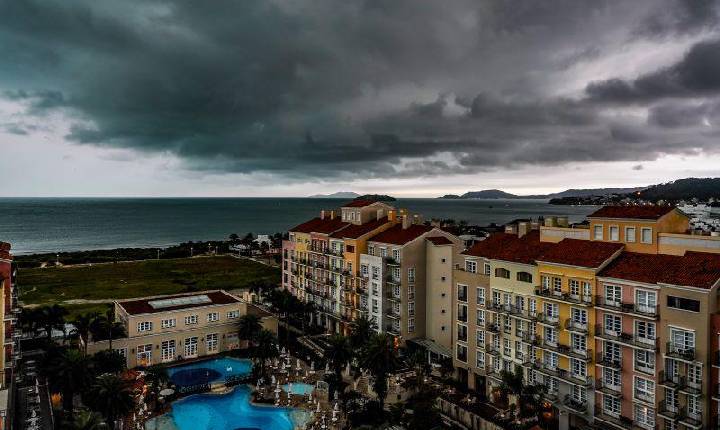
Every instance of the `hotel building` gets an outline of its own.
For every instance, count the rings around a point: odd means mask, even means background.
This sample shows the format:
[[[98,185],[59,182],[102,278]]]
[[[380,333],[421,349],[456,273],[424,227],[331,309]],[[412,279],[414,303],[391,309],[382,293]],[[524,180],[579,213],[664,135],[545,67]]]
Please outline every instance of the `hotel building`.
[[[545,384],[559,415],[561,428],[596,426],[623,429],[699,429],[716,422],[720,400],[719,358],[720,322],[718,315],[718,287],[720,283],[720,239],[688,234],[688,217],[672,207],[605,207],[588,216],[589,223],[569,227],[563,218],[546,217],[543,224],[517,223],[462,252],[453,273],[455,318],[454,357],[458,378],[480,394],[490,397],[500,380],[500,371],[522,366],[527,381]]]
[[[0,355],[0,428],[4,429],[10,426],[8,418],[12,416],[12,411],[7,409],[12,408],[13,372],[15,364],[19,356],[19,349],[14,345],[19,339],[20,334],[13,331],[20,311],[18,304],[16,283],[16,268],[13,263],[10,243],[0,242],[0,331],[3,335],[3,351]]]
[[[112,340],[112,348],[125,357],[127,367],[145,366],[204,356],[239,348],[240,342],[238,335],[240,317],[247,314],[255,314],[261,317],[261,323],[264,328],[277,334],[277,321],[274,316],[222,290],[215,290],[195,293],[147,297],[138,299],[115,301],[115,319],[123,325],[128,337]],[[109,340],[88,343],[88,352],[91,354],[110,347]]]
[[[449,356],[452,343],[452,311],[451,307],[452,265],[462,246],[458,238],[440,229],[425,225],[419,215],[411,216],[403,209],[398,210],[383,202],[356,200],[341,207],[338,215],[335,211],[321,211],[320,216],[290,229],[289,239],[283,243],[283,286],[303,301],[314,303],[318,311],[314,321],[334,333],[347,333],[351,322],[363,315],[374,322],[378,331],[388,332],[396,336],[401,343],[412,339],[437,354]],[[431,327],[427,327],[426,321],[434,321]]]

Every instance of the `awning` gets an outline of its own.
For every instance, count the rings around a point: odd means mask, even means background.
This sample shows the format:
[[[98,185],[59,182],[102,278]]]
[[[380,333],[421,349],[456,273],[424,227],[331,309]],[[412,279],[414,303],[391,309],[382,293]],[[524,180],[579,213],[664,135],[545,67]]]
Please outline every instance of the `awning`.
[[[414,339],[408,340],[408,342],[412,342],[433,353],[447,357],[452,357],[452,353],[451,349],[445,347],[431,340],[424,338],[418,338]]]

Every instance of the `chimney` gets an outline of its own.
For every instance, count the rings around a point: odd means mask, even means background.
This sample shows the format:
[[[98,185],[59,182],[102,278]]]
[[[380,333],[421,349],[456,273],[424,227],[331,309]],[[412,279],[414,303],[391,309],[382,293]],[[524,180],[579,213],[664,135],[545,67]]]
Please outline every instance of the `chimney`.
[[[409,228],[411,224],[411,221],[407,214],[403,214],[405,215],[402,215],[402,228],[405,229]]]
[[[320,219],[323,220],[325,219],[325,210],[321,210],[320,213]]]
[[[333,211],[330,211],[330,219],[333,220],[334,220],[336,215],[336,211],[335,210],[331,210]]]
[[[391,221],[395,221],[396,219],[396,211],[394,210],[389,210],[388,213],[388,220]]]
[[[518,237],[522,237],[527,234],[530,230],[530,223],[528,222],[522,222],[518,223]]]

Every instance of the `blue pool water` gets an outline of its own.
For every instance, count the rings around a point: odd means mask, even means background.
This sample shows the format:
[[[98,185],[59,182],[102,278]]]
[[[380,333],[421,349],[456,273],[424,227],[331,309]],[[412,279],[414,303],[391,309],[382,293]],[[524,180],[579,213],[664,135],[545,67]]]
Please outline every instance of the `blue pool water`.
[[[225,381],[228,376],[243,376],[252,373],[252,361],[245,359],[238,359],[227,357],[222,357],[168,368],[168,375],[174,384],[180,386],[186,386]]]
[[[311,394],[315,386],[311,384],[301,383],[292,383],[292,394],[297,395],[306,395]],[[287,392],[289,391],[289,386],[290,385],[286,384],[281,386],[284,391]]]
[[[242,385],[236,387],[232,392],[221,395],[206,394],[194,395],[173,403],[170,414],[175,428],[181,430],[293,430],[295,426],[301,426],[305,424],[309,416],[308,412],[296,409],[254,405],[250,403],[250,387]]]

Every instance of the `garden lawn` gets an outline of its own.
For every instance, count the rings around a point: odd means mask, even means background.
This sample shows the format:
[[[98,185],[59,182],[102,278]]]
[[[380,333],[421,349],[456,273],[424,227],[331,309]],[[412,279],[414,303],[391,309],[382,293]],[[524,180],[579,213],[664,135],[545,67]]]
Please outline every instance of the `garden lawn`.
[[[280,269],[267,266],[250,260],[224,256],[205,257],[96,264],[92,265],[44,268],[20,269],[18,275],[18,283],[21,293],[21,300],[26,304],[51,304],[80,299],[87,300],[118,299],[216,289],[230,290],[244,288],[254,281],[261,281],[276,284],[280,283]]]

